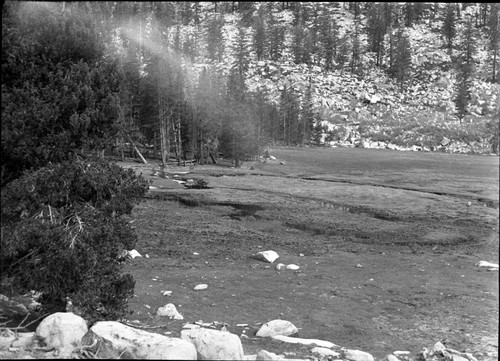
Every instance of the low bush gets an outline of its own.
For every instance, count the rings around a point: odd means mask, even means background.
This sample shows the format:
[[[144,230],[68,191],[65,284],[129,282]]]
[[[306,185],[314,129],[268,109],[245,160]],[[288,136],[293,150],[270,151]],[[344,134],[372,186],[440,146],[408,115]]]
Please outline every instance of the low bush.
[[[17,292],[37,291],[42,292],[41,300],[43,311],[52,312],[63,311],[66,305],[66,298],[70,297],[74,305],[80,309],[83,317],[92,322],[104,319],[118,319],[126,313],[127,298],[133,294],[134,281],[131,275],[122,274],[118,255],[124,250],[133,248],[137,239],[135,232],[121,216],[131,213],[134,204],[144,195],[148,188],[147,181],[133,172],[102,160],[83,160],[76,157],[74,160],[46,166],[32,173],[26,172],[19,178],[9,183],[2,191],[1,200],[2,213],[0,264],[2,277],[13,280],[12,285]]]

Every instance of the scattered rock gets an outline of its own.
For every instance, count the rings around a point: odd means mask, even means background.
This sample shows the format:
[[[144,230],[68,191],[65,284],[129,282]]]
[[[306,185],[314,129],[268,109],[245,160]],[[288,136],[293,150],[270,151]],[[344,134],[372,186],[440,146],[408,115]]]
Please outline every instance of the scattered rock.
[[[275,269],[279,271],[285,268],[286,266],[286,265],[282,263],[278,263],[275,267]]]
[[[137,257],[142,257],[142,256],[137,250],[133,249],[133,250],[127,252],[128,256],[133,259]]]
[[[87,333],[82,340],[82,344],[95,355],[96,358],[119,358],[185,360],[197,360],[197,355],[196,350],[192,343],[186,341],[178,338],[174,338],[133,328],[114,321],[102,321],[96,323]]]
[[[36,336],[46,345],[69,354],[75,346],[79,344],[83,336],[87,333],[88,329],[86,321],[78,315],[71,313],[58,312],[50,315],[43,319],[36,329]]]
[[[343,349],[343,358],[353,361],[374,361],[374,357],[370,354],[366,352],[358,350]]]
[[[297,333],[298,329],[290,322],[285,320],[281,320],[273,320],[266,323],[262,325],[260,329],[257,331],[256,336],[261,337],[271,337],[279,335],[285,336],[289,336]]]
[[[204,290],[208,288],[208,285],[206,284],[198,284],[198,285],[194,287],[194,290],[198,291],[199,290]]]
[[[364,267],[360,264],[358,264],[354,267],[358,268],[362,268]]]
[[[388,355],[387,354],[383,360],[384,361],[400,361],[397,357],[391,354]]]
[[[485,261],[481,261],[475,264],[475,265],[479,267],[488,267],[490,271],[491,270],[498,270],[500,265],[492,263]]]
[[[292,264],[290,264],[286,266],[286,269],[291,270],[298,270],[300,267],[298,265]]]
[[[394,351],[393,354],[397,356],[409,355],[412,352],[408,351]]]
[[[271,155],[269,157],[270,160],[276,160],[277,158],[275,156]]]
[[[168,317],[171,319],[179,320],[183,320],[184,319],[182,315],[178,312],[174,304],[170,303],[169,303],[164,306],[159,308],[158,307],[157,314],[158,316],[163,317]]]
[[[439,352],[445,351],[446,349],[446,348],[442,343],[438,341],[433,345],[432,350],[434,353]]]
[[[273,339],[288,343],[291,343],[307,345],[314,345],[316,346],[330,348],[337,347],[339,347],[331,342],[315,339],[306,339],[302,338],[285,336],[281,335],[276,335],[278,336],[272,336]]]
[[[270,263],[273,263],[277,258],[278,260],[279,256],[275,251],[269,250],[267,251],[263,251],[259,252],[254,255],[254,258],[258,260]]]
[[[315,348],[311,349],[311,353],[318,356],[322,358],[338,358],[340,357],[340,353],[334,351],[329,348],[321,347],[313,347]]]
[[[162,291],[162,294],[165,296],[172,296],[172,293],[174,292],[170,291],[166,290],[168,291]]]
[[[200,329],[181,330],[181,338],[192,343],[195,347],[198,354],[198,358],[204,360],[242,360],[244,355],[240,338],[236,335],[229,332],[209,329],[205,328],[198,328]]]
[[[260,350],[257,355],[256,360],[279,360],[284,358],[282,357],[281,357],[276,354],[265,350]]]

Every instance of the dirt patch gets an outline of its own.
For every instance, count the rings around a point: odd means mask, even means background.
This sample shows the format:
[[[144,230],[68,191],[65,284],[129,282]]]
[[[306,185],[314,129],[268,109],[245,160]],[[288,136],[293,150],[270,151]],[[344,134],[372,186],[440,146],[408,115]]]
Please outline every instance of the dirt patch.
[[[414,158],[425,154],[408,154],[400,165],[397,152],[376,152],[370,163],[366,158],[373,154],[363,149],[363,162],[354,165],[359,154],[355,148],[341,163],[335,150],[326,151],[277,149],[270,153],[286,161],[284,165],[277,163],[256,164],[251,171],[249,162],[241,169],[212,166],[201,166],[190,169],[190,175],[207,181],[211,189],[164,188],[150,191],[146,200],[138,205],[133,215],[139,238],[137,249],[150,257],[129,260],[125,267],[136,279],[136,296],[129,303],[132,314],[129,318],[146,324],[153,322],[156,309],[172,301],[186,320],[168,322],[164,329],[154,330],[179,335],[184,321],[225,322],[231,332],[248,335],[241,340],[246,354],[256,353],[261,349],[303,357],[309,353],[308,347],[290,345],[253,337],[260,324],[278,318],[289,320],[299,327],[301,337],[323,339],[345,347],[365,350],[380,358],[395,350],[419,351],[440,340],[451,348],[471,352],[479,359],[496,359],[494,342],[498,328],[498,274],[475,266],[480,259],[498,263],[498,208],[483,205],[498,203],[498,177],[485,167],[498,166],[498,158],[473,162],[477,176],[475,199],[470,198],[472,173],[464,175],[461,167],[453,168],[447,162],[458,165],[457,155],[441,155],[426,159]],[[254,260],[250,255],[270,248],[280,255],[278,262],[299,264],[299,271],[276,271],[271,265]],[[354,182],[331,182],[319,179],[303,179],[316,173],[349,179]],[[148,175],[148,166],[133,165],[157,183],[157,178]],[[374,179],[378,182],[393,181],[393,188],[373,185]],[[414,178],[412,160],[419,165],[418,183]],[[198,283],[209,284],[206,291],[193,291]],[[410,183],[417,189],[401,189],[397,185]],[[174,291],[171,297],[162,296],[164,290]],[[425,175],[438,182],[424,183]],[[248,328],[236,327],[239,323],[249,323]],[[172,174],[186,169],[172,167]],[[420,186],[434,192],[423,192]]]

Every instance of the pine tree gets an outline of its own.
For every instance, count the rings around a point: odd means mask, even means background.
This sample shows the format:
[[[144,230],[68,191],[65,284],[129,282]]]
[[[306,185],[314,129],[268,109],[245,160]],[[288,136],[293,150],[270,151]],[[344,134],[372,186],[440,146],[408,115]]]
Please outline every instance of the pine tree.
[[[258,11],[258,15],[254,18],[253,25],[254,32],[253,41],[253,46],[255,50],[257,59],[259,61],[267,57],[267,42],[268,42],[266,29],[265,26],[265,7],[261,5]]]
[[[283,27],[277,20],[275,16],[271,10],[269,21],[269,53],[270,59],[274,61],[278,61],[281,57],[285,39],[285,31]]]
[[[301,108],[299,117],[300,123],[299,130],[297,136],[296,143],[302,145],[310,143],[315,120],[314,105],[312,95],[313,95],[311,78],[309,78],[309,83],[307,87],[301,103]]]
[[[207,44],[208,58],[214,61],[222,61],[224,43],[223,41],[222,28],[224,24],[223,17],[217,14],[214,14],[208,24],[207,31]]]
[[[469,102],[471,98],[471,89],[474,72],[474,58],[476,51],[475,43],[477,34],[473,26],[472,18],[469,15],[467,18],[463,35],[463,40],[459,49],[460,53],[457,62],[457,70],[456,93],[455,102],[458,118],[462,121],[466,113]]]
[[[451,53],[453,45],[453,40],[456,34],[455,27],[456,18],[455,17],[455,11],[456,5],[452,3],[447,3],[445,10],[445,15],[443,25],[443,32],[447,41],[447,46],[450,53]]]
[[[385,15],[384,8],[385,4],[377,3],[371,3],[368,13],[367,26],[368,38],[370,50],[376,54],[376,65],[380,66],[382,62],[383,46],[383,42],[384,36],[386,32],[387,27],[385,21]]]
[[[350,69],[353,74],[361,75],[362,71],[361,65],[361,46],[359,34],[359,26],[358,21],[355,21],[355,26],[353,35],[352,39],[351,58],[350,65]]]
[[[491,80],[493,83],[500,82],[500,79],[497,74],[498,72],[498,53],[500,45],[500,29],[499,25],[500,11],[500,6],[497,2],[496,4],[492,3],[490,6],[490,15],[488,23],[490,42],[490,49],[492,61],[492,67]]]
[[[396,36],[396,43],[394,61],[393,65],[390,71],[393,76],[398,82],[400,86],[400,91],[403,92],[404,86],[407,80],[409,79],[411,70],[411,46],[409,38],[405,31],[404,27],[399,27]]]

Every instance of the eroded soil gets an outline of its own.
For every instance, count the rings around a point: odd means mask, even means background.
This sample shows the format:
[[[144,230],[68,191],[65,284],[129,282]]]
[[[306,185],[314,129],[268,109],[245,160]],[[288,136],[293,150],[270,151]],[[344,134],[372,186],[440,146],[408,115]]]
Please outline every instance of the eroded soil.
[[[211,189],[188,189],[171,180],[152,175],[153,163],[146,165],[130,162],[121,165],[134,168],[153,182],[148,198],[135,208],[133,216],[139,239],[136,249],[145,257],[127,261],[125,268],[136,280],[135,297],[129,302],[130,320],[139,320],[141,325],[157,326],[150,331],[179,336],[183,322],[225,322],[230,332],[249,335],[242,339],[245,354],[254,354],[263,348],[276,353],[293,352],[293,358],[309,355],[308,348],[253,337],[260,324],[278,318],[289,320],[300,329],[299,337],[327,340],[344,347],[364,350],[380,358],[395,350],[419,351],[439,341],[454,349],[471,352],[480,360],[498,358],[498,272],[474,266],[480,260],[499,263],[498,157],[439,154],[356,149],[291,149],[279,148],[269,150],[278,159],[264,164],[247,162],[239,169],[231,168],[228,162],[205,166],[168,168],[169,176],[203,178]],[[276,271],[272,265],[257,261],[249,256],[261,250],[274,250],[281,256],[276,262],[300,265],[299,271]],[[161,320],[154,315],[158,307],[172,302],[184,317],[183,321]],[[208,289],[201,291],[192,290],[199,283],[208,284]],[[172,290],[172,296],[162,296],[164,290]],[[243,323],[249,324],[248,328],[235,326]]]

